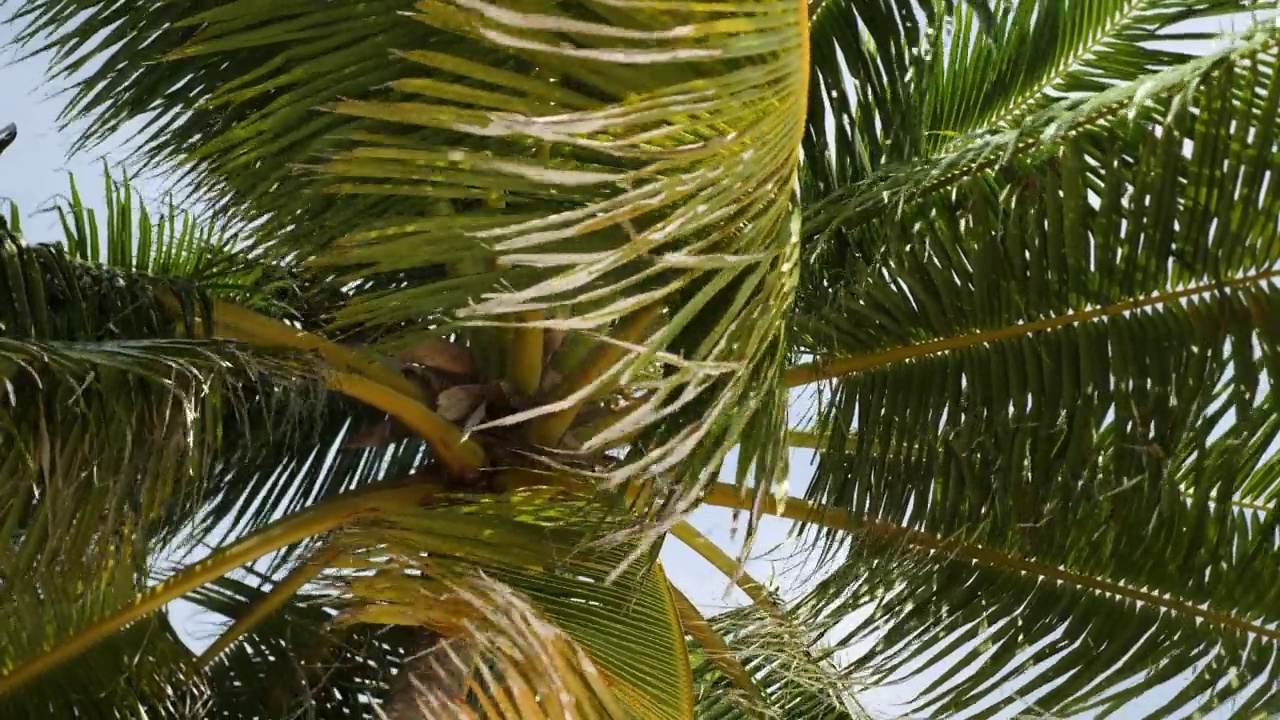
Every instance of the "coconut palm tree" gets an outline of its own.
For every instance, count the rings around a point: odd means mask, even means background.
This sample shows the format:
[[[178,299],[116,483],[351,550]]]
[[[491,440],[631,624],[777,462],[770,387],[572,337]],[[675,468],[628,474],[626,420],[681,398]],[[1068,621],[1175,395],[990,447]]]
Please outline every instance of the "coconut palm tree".
[[[10,18],[23,45],[50,58],[51,78],[73,87],[65,118],[87,148],[129,127],[141,165],[170,168],[203,211],[151,214],[108,176],[106,217],[96,218],[73,189],[62,210],[64,243],[25,244],[14,214],[0,257],[0,528],[0,717],[147,717],[838,718],[863,716],[855,690],[911,679],[909,708],[928,717],[1045,713],[1165,717],[1211,709],[1242,718],[1280,710],[1280,530],[1275,373],[1278,354],[1280,26],[1264,16],[1234,34],[1204,34],[1205,21],[1264,8],[1247,0],[1017,0],[992,4],[894,0],[322,0],[317,2],[18,0]],[[816,571],[790,595],[767,587],[683,518],[696,506],[743,513],[748,539],[766,515],[794,520]],[[656,554],[663,542],[682,543],[715,564],[752,603],[708,618],[668,579]],[[206,650],[192,653],[162,611],[179,598],[226,618]],[[788,459],[817,449],[813,475],[791,496]]]

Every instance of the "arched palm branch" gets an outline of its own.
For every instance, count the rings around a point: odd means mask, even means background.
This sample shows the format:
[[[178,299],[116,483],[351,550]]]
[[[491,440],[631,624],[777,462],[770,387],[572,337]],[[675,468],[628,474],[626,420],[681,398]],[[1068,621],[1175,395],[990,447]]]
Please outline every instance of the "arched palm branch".
[[[851,688],[924,675],[928,684],[910,704],[928,714],[984,716],[1011,709],[1148,715],[1222,707],[1243,716],[1277,710],[1278,624],[1271,312],[1277,229],[1277,26],[1259,21],[1206,54],[1187,49],[1185,23],[1256,9],[1244,0],[1027,0],[995,6],[940,3],[393,0],[296,4],[24,0],[13,14],[22,40],[75,88],[66,119],[83,121],[86,147],[140,119],[142,161],[172,165],[222,223],[142,214],[124,186],[110,185],[103,223],[70,197],[65,247],[4,244],[0,313],[0,443],[0,507],[10,552],[0,564],[7,624],[0,627],[0,705],[16,717],[138,714],[371,717],[378,704],[394,717],[848,717],[862,714]],[[738,562],[681,521],[698,504],[795,519],[823,572],[790,603],[739,572]],[[668,534],[710,560],[751,597],[751,607],[707,619],[668,580],[653,550]],[[206,652],[191,654],[157,611],[183,597],[231,621]],[[802,497],[787,498],[788,456],[801,445],[821,454]],[[813,428],[786,427],[794,388],[817,384]],[[204,559],[171,561],[197,544],[212,548]],[[734,448],[733,484],[716,483]]]

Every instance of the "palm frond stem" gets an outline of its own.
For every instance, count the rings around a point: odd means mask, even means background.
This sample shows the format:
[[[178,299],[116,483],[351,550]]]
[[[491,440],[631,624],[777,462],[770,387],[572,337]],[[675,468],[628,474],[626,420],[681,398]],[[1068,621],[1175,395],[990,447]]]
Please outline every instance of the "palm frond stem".
[[[514,328],[508,359],[507,380],[523,395],[532,396],[539,390],[542,380],[545,330],[535,325],[525,325]],[[543,319],[541,312],[529,312],[521,319],[532,324]]]
[[[183,569],[137,596],[132,603],[86,627],[49,650],[16,667],[0,678],[0,695],[8,694],[86,651],[117,632],[192,591],[270,553],[340,527],[361,516],[386,509],[401,508],[419,503],[442,490],[444,486],[419,476],[409,483],[403,481],[368,487],[336,497],[279,520],[263,529],[217,551],[208,557]]]
[[[561,384],[560,399],[566,399],[580,393],[609,372],[628,351],[627,345],[638,341],[658,317],[662,309],[661,304],[653,303],[624,318],[615,329],[609,341],[601,341]],[[567,408],[537,418],[531,423],[529,439],[536,444],[551,447],[556,446],[576,418],[586,398],[582,398]]]
[[[266,346],[287,348],[317,354],[335,368],[365,376],[403,395],[418,400],[422,400],[422,392],[418,387],[397,372],[381,364],[374,358],[321,337],[295,328],[284,322],[270,318],[231,303],[214,301],[213,309],[214,334],[220,336]],[[166,302],[177,303],[175,299],[167,298]]]
[[[484,450],[475,442],[465,437],[462,430],[422,403],[362,375],[343,373],[336,373],[327,379],[327,384],[336,391],[384,411],[415,431],[435,452],[439,460],[450,472],[463,477],[473,477],[486,462]]]
[[[1104,306],[999,328],[974,332],[908,346],[898,347],[883,351],[840,358],[818,360],[787,368],[784,377],[787,387],[793,388],[840,377],[918,358],[1001,341],[1098,319],[1163,305],[1229,288],[1235,288],[1262,283],[1280,276],[1280,268],[1268,268],[1263,270],[1238,277],[1204,283]]]
[[[271,591],[256,600],[225,630],[214,641],[197,659],[197,664],[202,667],[208,666],[238,639],[258,626],[263,620],[288,603],[299,590],[326,569],[332,561],[340,555],[340,548],[332,545],[322,548],[306,559],[273,586]]]
[[[729,578],[756,604],[762,609],[771,612],[778,611],[777,601],[771,595],[766,587],[744,572],[741,563],[737,562],[721,548],[686,521],[682,521],[671,528],[671,534]]]
[[[1000,568],[1158,607],[1175,614],[1191,616],[1212,624],[1275,641],[1280,641],[1280,628],[1269,626],[1117,582],[1039,563],[991,548],[958,540],[944,539],[933,534],[875,520],[860,519],[843,509],[818,505],[797,497],[787,498],[783,507],[772,497],[761,498],[760,513],[807,523],[886,543],[898,543],[919,550],[943,553],[951,557],[964,559],[987,567]],[[708,505],[748,511],[755,499],[741,497],[739,490],[732,484],[718,483],[711,488],[704,501]]]
[[[701,646],[708,660],[721,670],[738,688],[748,694],[756,703],[764,704],[759,689],[742,664],[733,654],[724,638],[715,630],[692,602],[672,584],[670,590],[684,631]]]
[[[787,440],[787,445],[794,448],[811,449],[818,450],[824,448],[823,438],[819,433],[811,431],[795,430],[788,430],[786,434]]]

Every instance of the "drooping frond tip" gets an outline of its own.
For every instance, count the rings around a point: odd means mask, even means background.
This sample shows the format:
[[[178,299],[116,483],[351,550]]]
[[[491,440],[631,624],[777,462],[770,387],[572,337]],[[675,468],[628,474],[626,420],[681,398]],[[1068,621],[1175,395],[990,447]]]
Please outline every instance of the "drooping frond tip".
[[[17,134],[17,127],[15,123],[10,123],[0,129],[0,155],[16,140]]]

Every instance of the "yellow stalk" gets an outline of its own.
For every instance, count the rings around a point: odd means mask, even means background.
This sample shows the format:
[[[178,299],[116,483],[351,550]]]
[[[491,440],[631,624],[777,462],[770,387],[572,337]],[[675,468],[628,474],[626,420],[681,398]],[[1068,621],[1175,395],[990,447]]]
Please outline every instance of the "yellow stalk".
[[[452,473],[465,477],[474,477],[486,463],[485,453],[479,445],[463,436],[462,430],[422,404],[392,389],[359,375],[338,373],[328,379],[328,385],[336,391],[382,410],[400,421],[415,432],[430,445],[441,463]]]
[[[519,326],[514,329],[511,348],[507,356],[507,378],[522,395],[531,396],[538,392],[542,382],[545,329],[539,327],[527,326]],[[527,322],[536,322],[543,319],[542,313],[531,312],[523,315],[521,319]]]
[[[757,704],[763,704],[763,700],[754,681],[738,659],[733,655],[724,639],[714,630],[692,602],[672,584],[670,590],[684,631],[702,646],[708,660],[713,664],[740,689],[747,693]]]
[[[685,520],[672,527],[671,534],[673,535],[731,580],[761,609],[774,613],[780,609],[766,587],[741,570],[739,563],[726,553],[715,543],[701,533]]]
[[[295,328],[283,322],[229,303],[215,301],[213,305],[214,335],[263,346],[282,347],[318,354],[332,367],[341,371],[361,375],[417,401],[422,399],[421,390],[400,373],[384,365],[374,358],[321,337]]]
[[[297,567],[273,587],[270,593],[260,598],[204,651],[197,660],[198,667],[206,667],[238,639],[257,626],[265,619],[284,605],[307,583],[314,579],[320,573],[340,554],[336,547],[322,549]]]
[[[950,557],[963,558],[988,567],[1000,567],[1047,579],[1160,607],[1176,614],[1189,615],[1213,624],[1280,641],[1280,628],[1271,628],[1245,620],[1111,581],[1028,560],[978,545],[954,540],[944,540],[933,534],[871,519],[859,519],[843,509],[821,506],[796,497],[786,499],[784,508],[780,511],[775,497],[764,497],[759,512],[889,542],[902,543],[919,549],[939,552]],[[750,511],[756,498],[740,498],[738,489],[733,484],[717,483],[703,501],[708,505]]]
[[[788,430],[786,433],[786,444],[790,447],[810,449],[820,449],[824,447],[822,443],[823,438],[817,432],[794,430]]]
[[[318,354],[339,371],[326,378],[326,385],[331,389],[381,410],[403,422],[431,446],[440,460],[451,472],[466,477],[474,476],[485,463],[485,453],[476,443],[463,439],[462,430],[441,417],[424,404],[421,390],[402,375],[359,353],[312,334],[301,331],[284,323],[233,305],[219,302],[214,304],[215,335],[266,346],[285,347]],[[170,305],[177,301],[169,297]]]
[[[314,536],[336,529],[365,514],[419,503],[440,489],[438,485],[426,484],[419,478],[415,483],[373,487],[339,496],[284,518],[180,571],[165,581],[145,591],[129,605],[81,630],[72,637],[0,678],[0,696],[10,693],[47,672],[79,655],[113,634],[199,587],[267,554]]]
[[[481,377],[490,378],[500,377],[504,366],[501,360],[505,332],[503,328],[470,326],[461,328],[458,334],[460,339],[468,348]],[[469,257],[454,262],[446,263],[446,272],[449,278],[461,278],[486,273],[493,269],[493,260],[483,257]],[[454,215],[454,210],[449,200],[442,200],[435,209],[435,215]],[[490,198],[484,201],[487,208],[503,207],[503,201]]]
[[[622,359],[628,350],[614,342],[601,341],[592,351],[562,382],[557,394],[561,400],[591,385]],[[554,448],[571,426],[581,408],[581,401],[569,408],[536,418],[531,422],[528,438],[535,444]],[[654,303],[628,316],[617,325],[612,336],[614,340],[623,343],[634,343],[638,341],[661,312],[661,305]]]
[[[996,329],[979,331],[874,353],[841,358],[821,360],[792,367],[785,372],[785,386],[793,388],[854,373],[861,372],[912,359],[1001,341],[1146,308],[1166,304],[1231,287],[1239,287],[1258,283],[1280,276],[1280,269],[1272,268],[1241,277],[1201,284],[1140,299],[1134,299],[1106,306]]]

